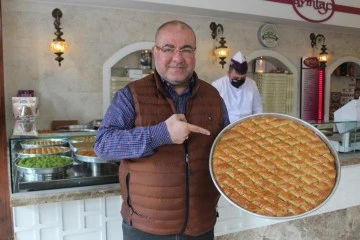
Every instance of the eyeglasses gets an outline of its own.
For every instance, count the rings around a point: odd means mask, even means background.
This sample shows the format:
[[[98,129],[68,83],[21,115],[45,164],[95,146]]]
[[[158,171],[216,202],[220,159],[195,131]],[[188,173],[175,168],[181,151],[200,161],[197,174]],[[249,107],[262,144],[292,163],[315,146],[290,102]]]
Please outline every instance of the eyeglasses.
[[[185,47],[180,49],[178,49],[171,47],[166,47],[168,46],[162,47],[155,45],[156,49],[160,50],[164,55],[168,57],[172,57],[178,52],[184,57],[190,57],[194,56],[194,54],[196,50],[196,48],[189,47]]]

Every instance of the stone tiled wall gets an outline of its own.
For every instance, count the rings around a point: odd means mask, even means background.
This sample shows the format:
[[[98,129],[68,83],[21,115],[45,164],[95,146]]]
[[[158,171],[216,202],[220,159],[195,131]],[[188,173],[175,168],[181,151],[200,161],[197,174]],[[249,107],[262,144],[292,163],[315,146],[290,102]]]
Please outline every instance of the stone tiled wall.
[[[359,212],[360,196],[360,184],[359,186],[360,176],[358,173],[360,169],[360,164],[355,164],[341,167],[340,181],[334,194],[323,206],[309,214],[292,221],[288,219],[273,219],[255,216],[232,206],[222,198],[219,203],[219,210],[220,216],[215,227],[215,231],[219,237],[219,240],[238,239],[249,239],[253,240],[262,239],[266,240],[311,239],[327,240],[328,239],[351,239],[352,234],[360,234],[360,217],[355,215]],[[340,234],[344,234],[344,238],[338,238]],[[334,236],[334,231],[338,234]]]
[[[178,19],[185,21],[193,27],[197,35],[197,65],[196,69],[200,77],[211,82],[222,76],[226,71],[212,58],[211,53],[215,43],[211,38],[211,32],[209,26],[212,21],[223,24],[227,44],[233,53],[240,49],[246,56],[254,51],[263,49],[257,38],[257,32],[263,22],[246,21],[237,19],[220,19],[212,17],[204,17],[181,14],[173,14],[83,6],[76,6],[57,4],[46,4],[35,1],[13,0],[2,0],[5,85],[7,132],[11,133],[14,121],[11,110],[11,98],[20,89],[34,89],[36,94],[40,99],[40,114],[37,120],[39,128],[48,128],[51,120],[76,119],[83,123],[96,119],[102,118],[102,67],[105,61],[117,51],[128,44],[141,41],[153,41],[155,32],[158,26],[167,20]],[[280,39],[278,45],[273,50],[285,56],[289,61],[300,69],[300,57],[312,55],[309,37],[310,32],[322,32],[325,36],[332,62],[343,56],[360,56],[359,40],[359,33],[347,34],[336,32],[325,32],[320,29],[310,29],[294,26],[278,25]],[[64,33],[63,37],[69,42],[69,51],[63,55],[65,59],[60,68],[54,59],[56,55],[49,53],[48,44],[54,37],[54,27],[51,12],[56,7],[61,9],[63,13],[61,24]]]

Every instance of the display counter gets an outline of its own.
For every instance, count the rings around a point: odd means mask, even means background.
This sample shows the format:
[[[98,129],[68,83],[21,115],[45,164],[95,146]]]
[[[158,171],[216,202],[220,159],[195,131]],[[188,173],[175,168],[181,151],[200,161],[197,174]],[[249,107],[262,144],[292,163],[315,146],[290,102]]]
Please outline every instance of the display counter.
[[[37,191],[32,191],[22,192],[16,193],[11,195],[11,205],[12,207],[29,205],[36,204],[55,202],[68,201],[94,198],[105,197],[120,195],[120,187],[116,178],[115,183],[104,184],[98,185],[57,189]],[[360,164],[360,153],[356,152],[349,153],[339,153],[340,165],[342,167],[350,167],[354,165]]]
[[[118,181],[118,162],[105,162],[99,161],[99,163],[79,161],[76,156],[76,149],[72,143],[74,139],[85,137],[94,137],[95,132],[66,132],[62,133],[57,133],[41,134],[36,137],[20,137],[12,136],[9,140],[11,183],[11,206],[15,207],[36,204],[76,200],[113,196],[120,195],[120,191]],[[18,171],[15,164],[21,156],[20,151],[27,147],[24,143],[30,140],[61,140],[65,142],[63,146],[71,149],[66,155],[72,158],[74,162],[71,168],[67,170],[64,175],[58,176],[37,176],[35,179],[34,176],[28,177]],[[355,150],[345,153],[339,152],[340,166],[348,166],[360,163],[360,154]],[[336,128],[336,122],[325,122],[321,123],[311,123],[329,137],[339,134]],[[352,141],[356,141],[357,132],[352,127]],[[82,173],[76,172],[80,170],[84,171]]]
[[[67,239],[110,240],[121,239],[122,234],[120,208],[122,200],[118,183],[102,185],[39,191],[22,192],[11,195],[11,201],[13,213],[14,231],[18,239],[34,239],[38,240],[57,239]],[[359,185],[360,177],[358,173],[360,169],[360,153],[354,153],[340,154],[341,174],[340,183],[333,197],[322,207],[309,215],[304,216],[306,222],[312,220],[312,225],[318,227],[321,222],[327,223],[329,215],[325,213],[360,205]],[[286,220],[272,220],[251,215],[233,206],[223,198],[220,198],[218,206],[219,217],[215,229],[215,236],[224,236],[224,239],[241,239],[246,237],[239,237],[243,231],[267,226],[271,231],[283,233],[284,229],[292,229],[293,224],[301,220],[290,221]],[[318,216],[315,221],[310,219],[314,215]],[[339,218],[339,213],[330,215]],[[340,222],[345,219],[336,219]],[[236,235],[226,235],[232,233]]]
[[[359,140],[360,140],[358,129],[360,128],[360,122],[356,121],[325,121],[321,122],[310,122],[313,126],[319,129],[329,140],[335,149],[336,151],[344,153],[348,152],[352,152],[360,149],[360,144]]]
[[[44,197],[49,192],[63,193],[68,192],[76,192],[82,187],[96,186],[107,184],[118,183],[118,173],[119,161],[104,161],[93,155],[86,155],[88,152],[93,153],[94,136],[96,132],[91,132],[72,132],[60,133],[42,134],[35,137],[22,137],[12,136],[9,140],[9,151],[11,190],[13,197],[26,195]],[[48,157],[52,158],[57,157],[70,159],[72,162],[64,167],[23,167],[19,166],[21,160],[28,159],[32,160],[40,157]],[[80,151],[85,150],[84,155]]]
[[[31,189],[15,191],[21,177],[14,164],[19,157],[19,153],[23,148],[22,144],[25,140],[46,139],[66,139],[65,147],[70,147],[71,138],[79,136],[78,134],[57,135],[52,134],[48,135],[42,135],[35,138],[24,138],[12,137],[9,142],[11,169],[12,192],[10,202],[12,209],[15,236],[19,239],[34,239],[38,240],[57,239],[87,239],[91,240],[108,239],[117,239],[122,237],[120,208],[122,201],[117,173],[111,176],[113,182],[103,183],[94,180],[105,176],[96,174],[86,177],[82,176],[74,176],[74,185],[65,187],[61,184],[52,185],[53,181],[66,181],[66,178],[44,180],[42,185],[49,187],[44,189]],[[360,205],[360,201],[357,184],[360,179],[357,174],[360,168],[360,154],[358,150],[339,154],[341,173],[340,183],[333,197],[322,207],[308,216],[321,216],[325,213]],[[273,225],[279,223],[288,224],[286,220],[271,220],[251,215],[233,206],[222,197],[218,205],[219,218],[215,227],[215,236],[221,236],[233,233],[238,233],[250,229]],[[67,154],[74,159],[74,164],[87,164],[76,159],[76,151],[72,150]],[[82,136],[93,136],[94,132],[79,135]],[[92,167],[90,173],[97,169]],[[68,171],[65,176],[71,176]],[[87,182],[83,179],[93,179]],[[240,239],[238,236],[231,239]],[[75,182],[75,177],[79,180]]]

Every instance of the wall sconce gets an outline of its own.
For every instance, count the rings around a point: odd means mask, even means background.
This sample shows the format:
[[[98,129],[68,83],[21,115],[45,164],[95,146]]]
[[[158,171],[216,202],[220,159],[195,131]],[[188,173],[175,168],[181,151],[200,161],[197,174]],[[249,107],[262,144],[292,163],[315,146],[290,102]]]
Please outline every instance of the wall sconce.
[[[316,35],[313,33],[311,33],[310,35],[311,45],[312,49],[313,47],[313,56],[314,54],[314,48],[318,48],[318,44],[321,44],[321,51],[318,56],[317,58],[318,58],[320,66],[321,67],[325,68],[326,66],[326,64],[329,60],[329,55],[326,51],[327,49],[325,43],[325,39],[324,35],[320,34]]]
[[[54,24],[56,30],[57,31],[53,33],[57,36],[56,37],[49,45],[50,51],[58,56],[54,59],[59,62],[59,67],[61,66],[61,62],[64,58],[61,56],[67,49],[67,42],[63,39],[61,37],[63,34],[60,27],[60,18],[62,17],[62,13],[60,9],[57,8],[53,10],[52,15],[55,19]]]
[[[264,73],[265,71],[265,59],[262,57],[261,57],[255,60],[255,72],[258,73]]]
[[[223,66],[221,67],[224,68],[224,64],[226,63],[225,58],[229,56],[230,52],[228,48],[225,44],[226,43],[225,38],[224,36],[223,38],[223,26],[220,24],[216,24],[215,22],[211,22],[210,25],[210,29],[212,30],[211,37],[212,35],[212,39],[214,39],[218,40],[218,38],[220,38],[219,43],[220,44],[219,46],[215,48],[214,53],[216,57],[220,59],[219,63]]]
[[[321,51],[318,57],[320,64],[322,64],[323,62],[324,66],[325,68],[326,66],[326,62],[330,61],[329,60],[329,56],[327,52],[325,51],[327,50],[326,45],[322,45],[321,50]]]

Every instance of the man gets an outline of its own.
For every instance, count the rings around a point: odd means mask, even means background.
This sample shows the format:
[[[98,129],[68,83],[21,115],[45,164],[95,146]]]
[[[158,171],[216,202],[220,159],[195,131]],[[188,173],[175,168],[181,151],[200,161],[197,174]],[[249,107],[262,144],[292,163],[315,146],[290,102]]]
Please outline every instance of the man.
[[[212,84],[219,92],[221,96],[224,100],[228,111],[229,117],[231,123],[237,120],[242,117],[249,115],[263,112],[263,108],[261,98],[258,89],[254,80],[247,77],[248,64],[246,59],[241,52],[237,52],[232,58],[229,66],[229,70],[227,75],[213,82]]]
[[[214,238],[213,230],[217,217],[216,206],[219,198],[219,194],[213,184],[209,171],[209,157],[212,144],[217,135],[229,122],[226,107],[219,94],[211,85],[199,79],[194,71],[195,63],[196,38],[193,29],[184,22],[170,21],[159,27],[155,36],[155,45],[152,49],[155,63],[155,73],[133,82],[117,92],[105,115],[97,134],[94,148],[99,157],[105,159],[121,159],[119,177],[123,202],[121,212],[123,219],[123,240],[148,239],[188,239],[209,240]]]

